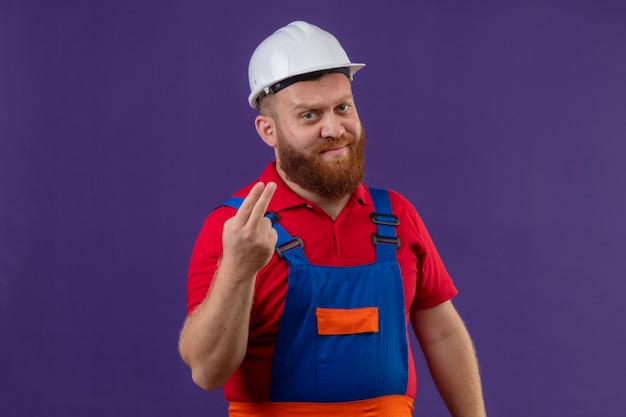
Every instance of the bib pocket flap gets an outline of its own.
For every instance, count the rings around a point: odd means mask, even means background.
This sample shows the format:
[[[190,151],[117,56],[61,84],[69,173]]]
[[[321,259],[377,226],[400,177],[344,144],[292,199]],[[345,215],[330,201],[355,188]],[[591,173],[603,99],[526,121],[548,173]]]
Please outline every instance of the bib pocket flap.
[[[333,308],[316,308],[316,314],[318,331],[318,335],[345,335],[365,333],[375,333],[379,331],[378,307],[364,307],[362,308],[343,309]]]

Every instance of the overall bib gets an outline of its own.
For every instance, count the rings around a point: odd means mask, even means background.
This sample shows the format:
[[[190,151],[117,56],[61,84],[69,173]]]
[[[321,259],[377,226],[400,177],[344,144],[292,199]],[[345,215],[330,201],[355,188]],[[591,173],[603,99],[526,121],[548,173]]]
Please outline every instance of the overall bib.
[[[387,190],[370,189],[375,211],[369,215],[378,228],[371,238],[376,248],[376,261],[371,264],[346,267],[331,267],[310,264],[303,250],[304,242],[288,233],[280,224],[279,216],[274,213],[267,213],[278,235],[276,252],[289,266],[287,293],[276,342],[270,386],[270,403],[337,403],[373,399],[386,396],[402,396],[406,395],[408,376],[408,348],[402,279],[399,266],[396,260],[396,251],[400,244],[395,229],[399,221],[392,213]],[[238,209],[243,199],[233,197],[224,204]]]

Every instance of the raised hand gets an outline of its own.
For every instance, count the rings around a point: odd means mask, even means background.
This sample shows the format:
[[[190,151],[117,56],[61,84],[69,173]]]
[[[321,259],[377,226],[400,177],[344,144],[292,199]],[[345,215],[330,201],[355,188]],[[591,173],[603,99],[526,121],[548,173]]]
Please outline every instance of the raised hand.
[[[276,232],[272,227],[271,221],[264,216],[267,210],[270,201],[276,189],[276,184],[270,181],[266,186],[259,181],[249,192],[235,215],[224,223],[222,239],[223,245],[223,254],[222,263],[227,262],[241,271],[242,275],[255,274],[269,262],[273,254],[277,238]]]

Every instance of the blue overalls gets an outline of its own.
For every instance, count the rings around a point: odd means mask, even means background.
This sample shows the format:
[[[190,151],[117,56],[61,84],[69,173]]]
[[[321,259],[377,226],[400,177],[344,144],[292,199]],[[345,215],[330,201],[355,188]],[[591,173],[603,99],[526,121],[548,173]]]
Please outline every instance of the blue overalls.
[[[406,395],[408,375],[408,348],[402,279],[395,253],[400,243],[395,230],[398,220],[392,213],[387,190],[370,189],[375,211],[370,216],[378,231],[371,236],[376,249],[376,263],[346,267],[335,267],[312,265],[304,254],[302,240],[292,236],[281,226],[278,214],[267,213],[278,235],[277,254],[289,264],[288,287],[275,348],[270,387],[270,402],[303,402],[326,403],[354,401],[390,395]],[[244,199],[234,197],[223,204],[237,209]]]

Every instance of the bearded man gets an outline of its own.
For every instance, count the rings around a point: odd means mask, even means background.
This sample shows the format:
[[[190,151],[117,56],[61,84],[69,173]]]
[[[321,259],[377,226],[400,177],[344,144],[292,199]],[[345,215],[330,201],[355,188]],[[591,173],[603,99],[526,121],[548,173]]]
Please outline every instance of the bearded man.
[[[260,138],[275,151],[275,157],[256,181],[238,192],[208,216],[198,236],[190,261],[188,280],[188,316],[180,333],[179,350],[197,385],[208,390],[222,387],[229,404],[229,416],[287,417],[324,416],[411,417],[417,385],[416,374],[408,333],[413,328],[442,398],[453,416],[485,416],[477,362],[471,339],[451,300],[458,293],[425,227],[413,206],[397,192],[367,188],[364,184],[366,138],[351,92],[352,75],[364,65],[351,63],[335,36],[301,20],[276,31],[259,45],[249,62],[250,105],[260,111],[254,122]]]

